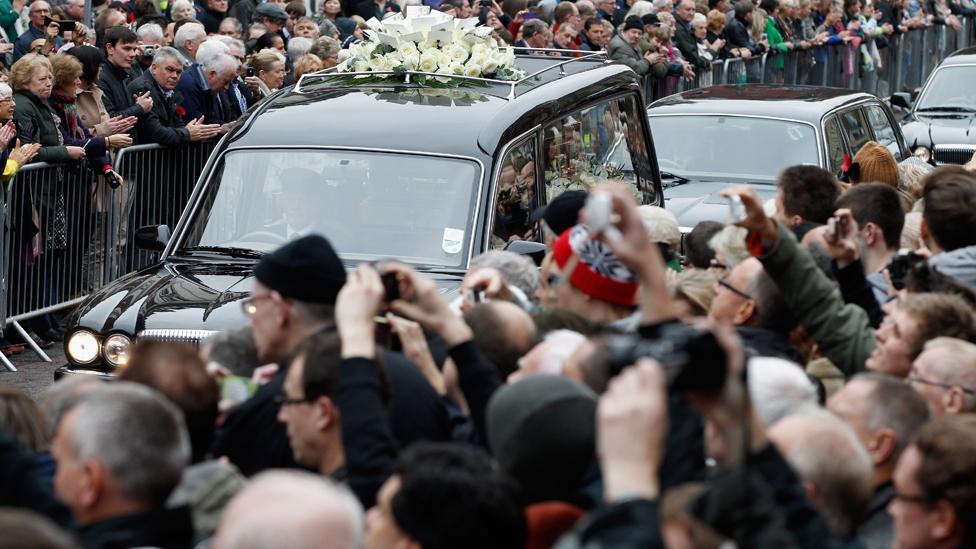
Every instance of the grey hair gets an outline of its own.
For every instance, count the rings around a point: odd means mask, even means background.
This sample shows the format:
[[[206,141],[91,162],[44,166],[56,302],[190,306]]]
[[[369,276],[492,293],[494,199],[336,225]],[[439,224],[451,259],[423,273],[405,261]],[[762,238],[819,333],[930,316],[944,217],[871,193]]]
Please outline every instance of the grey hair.
[[[228,53],[228,46],[220,41],[209,38],[201,44],[196,54],[196,62],[202,65],[206,65],[215,58]]]
[[[288,41],[287,52],[288,57],[294,62],[306,54],[313,45],[313,40],[306,37],[293,37]]]
[[[324,19],[319,25],[319,32],[320,36],[326,36],[334,39],[338,39],[340,35],[340,32],[336,25],[329,19]]]
[[[11,97],[13,92],[10,86],[6,83],[0,83],[0,97]]]
[[[213,71],[220,75],[230,71],[236,72],[238,68],[238,60],[226,53],[220,53],[206,59],[200,64],[205,71]]]
[[[222,549],[258,549],[268,547],[292,549],[359,549],[364,543],[365,521],[363,508],[349,489],[327,478],[304,471],[276,470],[259,474],[227,505],[215,539],[216,545]],[[320,536],[324,532],[329,532],[327,537]]]
[[[469,269],[492,268],[499,270],[508,285],[516,287],[528,297],[532,297],[538,286],[538,272],[532,260],[525,256],[502,250],[493,250],[472,258]]]
[[[229,48],[234,47],[238,48],[242,53],[246,53],[246,47],[243,41],[229,36],[221,35],[211,35],[208,39],[208,41],[213,40],[219,42],[223,44]],[[228,49],[228,53],[230,53]]]
[[[102,382],[96,378],[89,376],[70,376],[63,378],[47,388],[43,393],[40,405],[47,419],[50,436],[53,438],[57,431],[62,419],[84,396],[102,386]],[[2,88],[0,88],[0,94],[2,94]]]
[[[326,36],[322,36],[316,40],[308,52],[314,54],[323,60],[333,55],[338,56],[340,51],[345,51],[347,50],[342,50],[340,42],[334,38]]]
[[[151,40],[161,42],[164,40],[164,32],[161,26],[155,23],[146,23],[137,28],[136,33],[139,40]]]
[[[816,388],[799,365],[783,359],[771,357],[753,357],[748,360],[748,386],[749,394],[759,416],[767,427],[790,415],[819,408]]]
[[[927,402],[910,384],[905,383],[903,379],[889,375],[873,372],[867,372],[855,375],[850,381],[863,380],[872,384],[872,388],[866,396],[862,405],[867,412],[866,427],[873,432],[886,427],[894,431],[896,438],[892,462],[896,461],[902,452],[914,438],[915,434],[928,420],[930,415]],[[934,341],[945,338],[938,338]]]
[[[696,12],[693,17],[692,21],[692,25],[707,25],[707,17],[703,14],[699,12]]]
[[[240,33],[243,32],[243,26],[241,22],[237,18],[233,17],[225,17],[220,23],[221,25],[225,22],[229,20],[233,22],[236,32]]]
[[[184,6],[193,9],[193,4],[188,0],[176,0],[172,3],[171,10],[174,11],[180,7]]]
[[[934,375],[938,381],[949,385],[976,390],[976,344],[961,339],[946,337],[938,337],[927,342],[924,347],[924,351],[939,349],[947,352],[951,359],[942,361],[935,369]],[[964,412],[976,412],[976,397],[964,392]]]
[[[177,50],[171,47],[164,47],[157,50],[153,58],[153,66],[168,61],[173,61],[182,62],[181,57]]]
[[[853,534],[869,504],[873,490],[872,462],[868,453],[850,426],[829,412],[822,410],[814,410],[791,416],[776,427],[787,429],[786,423],[790,422],[789,428],[802,430],[802,437],[795,434],[791,444],[786,444],[788,449],[781,448],[785,458],[801,479],[811,483],[817,488],[819,499],[816,503],[830,531],[836,536],[847,538]],[[775,428],[770,434],[773,440],[778,439]]]
[[[123,495],[131,499],[156,505],[164,502],[180,480],[184,469],[190,461],[191,453],[189,438],[181,411],[158,392],[145,386],[127,382],[116,382],[99,388],[85,395],[71,412],[73,419],[73,430],[67,435],[79,461],[95,460],[102,463]]]
[[[198,22],[190,22],[185,24],[184,24],[178,29],[174,38],[174,46],[181,47],[188,41],[196,42],[206,40],[206,32],[204,26]]]

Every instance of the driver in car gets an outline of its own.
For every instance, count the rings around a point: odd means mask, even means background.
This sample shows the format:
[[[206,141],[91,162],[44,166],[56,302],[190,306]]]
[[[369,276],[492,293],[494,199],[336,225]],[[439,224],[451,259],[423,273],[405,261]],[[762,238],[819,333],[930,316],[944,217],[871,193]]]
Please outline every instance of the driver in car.
[[[289,168],[282,171],[280,177],[282,190],[279,196],[282,218],[266,226],[265,230],[281,236],[286,240],[291,240],[314,233],[325,234],[322,227],[315,223],[322,212],[323,187],[326,183],[321,175],[311,170],[303,168]]]

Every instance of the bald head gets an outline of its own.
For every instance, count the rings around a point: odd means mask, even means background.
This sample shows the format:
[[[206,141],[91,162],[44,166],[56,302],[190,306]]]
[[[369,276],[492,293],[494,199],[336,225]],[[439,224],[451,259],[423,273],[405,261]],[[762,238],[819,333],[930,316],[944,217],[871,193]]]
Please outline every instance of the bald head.
[[[214,543],[216,549],[256,549],[270,547],[285,549],[356,549],[362,546],[364,523],[363,511],[359,503],[349,491],[320,476],[301,471],[271,471],[256,476],[228,505],[223,515]]]
[[[490,301],[474,306],[464,314],[464,320],[471,328],[474,334],[474,342],[480,352],[486,356],[498,369],[503,378],[507,378],[518,366],[518,360],[529,351],[536,342],[537,331],[531,316],[521,308],[511,302],[503,301]]]
[[[819,409],[789,416],[776,423],[768,432],[769,437],[804,483],[809,499],[820,509],[833,535],[846,538],[852,534],[869,504],[873,488],[871,460],[867,452],[853,432],[845,423],[828,412]]]

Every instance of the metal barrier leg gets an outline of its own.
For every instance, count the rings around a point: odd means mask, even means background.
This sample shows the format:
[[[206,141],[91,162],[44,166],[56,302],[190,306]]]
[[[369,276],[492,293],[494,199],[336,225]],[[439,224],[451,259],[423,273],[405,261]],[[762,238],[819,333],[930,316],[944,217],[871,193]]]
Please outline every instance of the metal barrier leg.
[[[25,329],[21,326],[19,322],[15,321],[11,323],[25,342],[39,358],[45,362],[52,362],[52,360],[38,345],[29,335]]]
[[[10,361],[6,356],[0,353],[0,362],[8,372],[17,372],[18,370]]]

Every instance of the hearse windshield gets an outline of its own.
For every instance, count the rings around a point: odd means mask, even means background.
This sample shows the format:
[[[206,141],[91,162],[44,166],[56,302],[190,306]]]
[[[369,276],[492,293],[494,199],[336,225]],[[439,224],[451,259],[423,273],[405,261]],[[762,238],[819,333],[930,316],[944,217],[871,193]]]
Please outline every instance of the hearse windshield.
[[[736,116],[704,115],[652,116],[650,120],[660,170],[681,177],[696,179],[742,178],[758,182],[774,181],[782,167],[801,164],[819,165],[818,146],[815,129],[810,125],[795,121]]]
[[[189,230],[176,252],[185,255],[214,253],[245,257],[273,251],[285,242],[314,232],[325,236],[344,260],[361,261],[395,258],[412,264],[434,268],[460,269],[466,266],[481,172],[480,166],[472,160],[398,153],[320,149],[279,149],[271,150],[239,150],[225,154],[200,206],[193,212]]]

